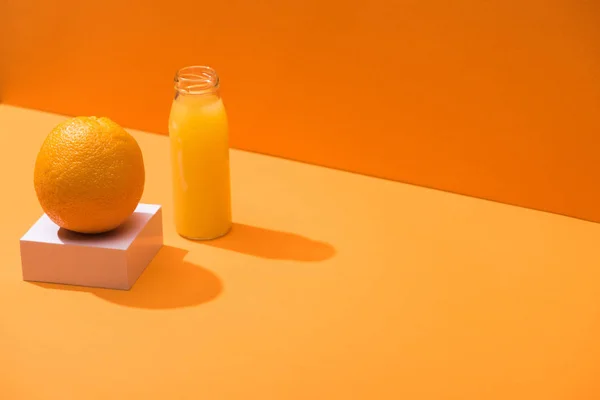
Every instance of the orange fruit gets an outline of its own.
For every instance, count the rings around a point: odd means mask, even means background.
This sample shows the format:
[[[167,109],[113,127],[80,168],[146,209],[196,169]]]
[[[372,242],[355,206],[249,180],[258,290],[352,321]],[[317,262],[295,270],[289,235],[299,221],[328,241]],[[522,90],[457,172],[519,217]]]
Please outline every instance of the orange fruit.
[[[84,117],[77,117],[66,120],[54,128],[46,138],[36,159],[34,175],[34,184],[37,196],[41,206],[50,219],[62,228],[81,233],[99,233],[111,230],[122,224],[134,211],[142,195],[145,182],[145,171],[141,151],[135,139],[119,125],[108,118]]]

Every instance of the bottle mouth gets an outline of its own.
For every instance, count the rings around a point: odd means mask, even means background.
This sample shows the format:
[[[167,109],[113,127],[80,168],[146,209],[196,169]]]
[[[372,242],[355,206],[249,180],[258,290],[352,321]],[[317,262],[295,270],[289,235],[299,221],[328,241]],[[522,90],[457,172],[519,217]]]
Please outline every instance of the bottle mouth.
[[[215,70],[207,66],[189,66],[180,69],[176,74],[174,81],[175,90],[179,93],[186,94],[204,94],[213,92],[217,90],[219,85],[219,78]]]

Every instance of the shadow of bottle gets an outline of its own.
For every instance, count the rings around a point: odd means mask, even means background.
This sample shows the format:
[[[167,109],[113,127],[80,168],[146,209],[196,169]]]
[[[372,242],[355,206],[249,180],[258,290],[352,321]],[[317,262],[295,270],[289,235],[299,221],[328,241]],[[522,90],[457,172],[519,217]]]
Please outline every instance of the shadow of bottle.
[[[102,299],[122,306],[149,309],[167,309],[196,306],[210,301],[216,298],[223,290],[222,282],[215,274],[208,270],[184,260],[187,250],[164,245],[129,291],[44,283],[35,283],[36,285],[47,288],[91,293]]]
[[[310,262],[322,261],[330,258],[335,255],[335,248],[329,243],[314,240],[297,234],[267,229],[238,223],[234,223],[231,230],[227,235],[213,240],[203,241],[201,243],[214,247],[263,258],[285,260],[292,260]]]

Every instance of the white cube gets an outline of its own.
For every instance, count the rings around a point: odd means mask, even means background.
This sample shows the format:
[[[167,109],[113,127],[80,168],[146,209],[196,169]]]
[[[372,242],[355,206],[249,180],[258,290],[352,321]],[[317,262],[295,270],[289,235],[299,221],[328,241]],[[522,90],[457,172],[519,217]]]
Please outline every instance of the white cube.
[[[38,220],[20,240],[22,270],[23,280],[129,290],[162,246],[163,242],[161,205],[139,204],[131,217],[115,230],[101,234],[81,234],[69,231],[59,227],[45,214]]]

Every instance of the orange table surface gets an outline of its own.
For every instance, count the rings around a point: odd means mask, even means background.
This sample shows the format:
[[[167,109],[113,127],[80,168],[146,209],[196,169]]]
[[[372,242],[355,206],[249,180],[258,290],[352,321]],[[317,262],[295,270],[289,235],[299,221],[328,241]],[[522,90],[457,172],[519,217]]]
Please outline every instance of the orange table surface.
[[[199,244],[178,237],[172,224],[168,137],[133,131],[145,157],[148,181],[142,201],[164,205],[165,245],[130,292],[29,283],[21,281],[19,239],[41,214],[32,183],[34,159],[46,133],[65,117],[0,104],[0,162],[4,190],[0,202],[4,213],[0,237],[0,398],[4,400],[57,399],[303,399],[513,399],[591,399],[600,397],[600,225],[560,216],[241,151],[231,151],[235,229],[226,238]]]

